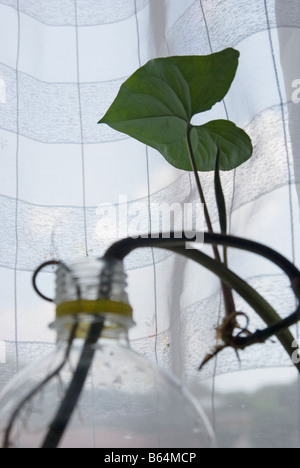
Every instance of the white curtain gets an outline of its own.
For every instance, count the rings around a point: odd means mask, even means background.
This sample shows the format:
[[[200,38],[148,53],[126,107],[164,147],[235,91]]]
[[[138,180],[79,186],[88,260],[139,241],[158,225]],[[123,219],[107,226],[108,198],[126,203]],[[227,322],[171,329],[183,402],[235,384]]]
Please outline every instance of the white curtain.
[[[0,314],[0,384],[1,388],[23,366],[49,351],[54,346],[55,336],[46,326],[54,317],[53,307],[37,297],[31,286],[32,271],[43,261],[54,258],[65,259],[88,255],[102,255],[106,248],[125,231],[103,229],[103,216],[125,208],[133,216],[143,206],[147,211],[142,223],[147,230],[153,221],[151,209],[154,203],[196,201],[197,195],[193,176],[170,167],[157,152],[97,122],[110,106],[122,82],[148,60],[159,56],[176,55],[207,54],[231,47],[238,49],[241,55],[238,72],[228,96],[202,119],[228,118],[247,131],[254,144],[254,157],[235,171],[222,174],[231,233],[263,242],[278,250],[300,266],[299,219],[295,169],[299,172],[298,156],[291,142],[294,114],[300,107],[291,107],[290,80],[299,78],[297,69],[286,69],[294,60],[294,54],[285,55],[281,33],[289,34],[297,52],[300,12],[296,0],[224,0],[217,2],[208,0],[0,0]],[[252,348],[240,354],[240,363],[232,350],[226,351],[199,373],[197,367],[215,342],[215,329],[223,313],[219,281],[206,271],[186,260],[159,250],[135,252],[126,262],[129,279],[128,289],[137,324],[131,335],[132,346],[157,364],[173,372],[190,387],[207,411],[215,427],[220,446],[296,446],[299,436],[296,408],[298,403],[297,375],[283,349],[275,342]],[[232,250],[229,258],[230,266],[261,292],[284,317],[294,310],[295,302],[287,281],[274,266],[251,255]],[[212,173],[200,175],[216,230],[218,225],[212,185]],[[39,285],[46,294],[53,295],[53,272],[42,273]],[[237,309],[250,313],[252,329],[263,325],[237,296]]]

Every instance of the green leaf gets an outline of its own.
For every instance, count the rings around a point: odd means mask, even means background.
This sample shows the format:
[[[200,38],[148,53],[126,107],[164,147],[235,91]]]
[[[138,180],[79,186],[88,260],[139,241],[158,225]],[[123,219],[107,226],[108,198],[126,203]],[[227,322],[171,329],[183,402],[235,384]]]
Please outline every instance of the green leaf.
[[[99,123],[105,123],[114,129],[124,133],[159,151],[173,166],[186,170],[192,170],[187,146],[187,138],[191,127],[190,122],[195,114],[209,110],[213,105],[222,100],[227,93],[234,78],[238,64],[239,52],[229,48],[217,53],[205,56],[178,56],[154,59],[148,62],[123,83],[115,100]],[[197,170],[214,170],[215,156],[211,150],[211,138],[214,128],[197,127],[193,135],[193,146],[197,151]],[[220,130],[223,134],[223,140],[228,143],[221,145],[221,152],[230,150],[221,169],[229,170],[245,161],[251,154],[248,141],[248,151],[239,151],[236,144],[231,148],[231,136],[226,137],[226,130],[231,128],[220,125]],[[205,149],[203,159],[199,152]]]
[[[217,148],[217,153],[215,163],[215,173],[214,177],[215,193],[217,206],[218,210],[220,226],[222,235],[227,233],[227,221],[226,204],[221,181],[219,168],[220,166],[220,148],[217,142],[216,144]]]
[[[212,171],[215,169],[216,147],[216,141],[218,141],[220,152],[220,164],[219,169],[223,171],[231,170],[237,167],[250,158],[253,150],[251,141],[248,135],[243,130],[239,128],[232,122],[225,120],[215,120],[201,126],[192,127],[191,132],[191,138],[194,155],[198,169],[204,171]],[[181,169],[187,169],[187,165]]]

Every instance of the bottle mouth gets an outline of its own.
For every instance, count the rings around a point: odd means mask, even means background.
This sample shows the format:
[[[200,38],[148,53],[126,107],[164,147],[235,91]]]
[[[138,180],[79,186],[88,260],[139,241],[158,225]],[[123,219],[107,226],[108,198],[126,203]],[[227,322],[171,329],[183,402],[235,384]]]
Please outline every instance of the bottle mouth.
[[[73,324],[78,325],[78,330],[83,330],[83,336],[90,323],[100,320],[104,322],[103,331],[107,335],[108,331],[115,330],[119,328],[128,329],[134,325],[132,314],[132,309],[129,304],[126,290],[127,284],[127,276],[124,270],[123,262],[113,258],[97,258],[90,257],[83,259],[78,259],[71,262],[59,264],[56,273],[56,295],[55,299],[56,309],[56,321],[49,326],[57,330],[63,325],[67,325],[67,328]]]
[[[115,313],[121,315],[132,316],[132,310],[129,304],[126,290],[127,284],[127,276],[124,270],[122,261],[114,259],[100,258],[92,258],[81,259],[67,264],[61,263],[57,269],[56,274],[56,293],[55,302],[57,310],[57,316],[68,315],[73,315],[79,313],[83,313],[100,314],[104,312]]]

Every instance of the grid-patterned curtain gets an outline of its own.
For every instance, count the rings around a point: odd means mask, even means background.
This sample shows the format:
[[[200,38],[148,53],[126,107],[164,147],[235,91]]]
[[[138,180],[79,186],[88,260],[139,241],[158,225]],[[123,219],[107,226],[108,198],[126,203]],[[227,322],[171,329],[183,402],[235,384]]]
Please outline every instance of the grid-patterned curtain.
[[[110,106],[122,82],[140,66],[155,56],[207,54],[229,47],[237,48],[241,54],[238,72],[228,96],[203,117],[208,120],[219,118],[230,119],[249,133],[254,145],[254,156],[237,170],[222,174],[231,233],[266,243],[299,264],[299,216],[295,178],[299,145],[292,146],[294,118],[299,109],[293,102],[288,106],[293,89],[290,80],[297,79],[293,53],[284,53],[287,42],[291,50],[299,48],[300,10],[296,0],[223,0],[216,2],[208,0],[0,0],[0,311],[0,383],[1,387],[25,364],[36,359],[54,346],[55,336],[46,326],[54,318],[53,307],[38,298],[31,287],[32,272],[42,262],[53,258],[66,259],[78,256],[99,255],[127,229],[115,230],[114,212],[135,214],[142,206],[144,229],[150,229],[154,223],[152,209],[155,204],[197,201],[197,192],[192,176],[169,166],[157,152],[97,122]],[[241,353],[239,362],[231,350],[224,352],[200,374],[196,368],[215,342],[215,329],[223,314],[219,281],[197,265],[171,254],[149,250],[133,254],[126,262],[129,279],[129,293],[137,324],[131,335],[133,347],[161,366],[174,372],[193,390],[207,410],[216,428],[221,446],[296,445],[298,438],[297,418],[292,408],[297,406],[297,393],[292,384],[296,376],[283,349],[274,342]],[[229,256],[230,266],[257,288],[284,317],[292,311],[295,304],[287,281],[275,267],[250,255],[234,251]],[[263,391],[266,375],[276,410],[259,419],[254,396]],[[216,230],[218,225],[212,185],[212,173],[200,175]],[[49,270],[40,275],[40,286],[47,295],[53,294],[53,273]],[[237,296],[238,309],[250,313],[253,330],[262,324]],[[113,216],[103,229],[103,214]],[[284,409],[285,417],[278,413],[278,400]],[[129,217],[127,222],[134,227],[134,220]],[[263,422],[267,417],[270,425],[265,427]],[[263,373],[251,370],[263,368]]]

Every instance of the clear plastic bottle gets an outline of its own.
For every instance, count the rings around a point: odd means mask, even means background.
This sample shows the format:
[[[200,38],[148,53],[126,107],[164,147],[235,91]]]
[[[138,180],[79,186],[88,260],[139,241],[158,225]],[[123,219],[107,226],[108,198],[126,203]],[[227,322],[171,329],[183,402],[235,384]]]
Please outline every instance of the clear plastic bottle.
[[[1,443],[3,448],[175,448],[208,448],[214,445],[213,432],[203,410],[176,380],[130,349],[128,338],[128,330],[133,324],[131,311],[125,290],[126,280],[122,263],[114,260],[88,259],[67,266],[60,265],[57,272],[57,292],[56,296],[57,318],[53,325],[57,331],[57,348],[52,354],[24,370],[9,384],[0,397],[0,413]]]

